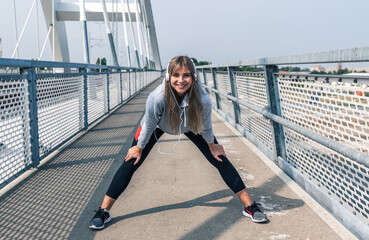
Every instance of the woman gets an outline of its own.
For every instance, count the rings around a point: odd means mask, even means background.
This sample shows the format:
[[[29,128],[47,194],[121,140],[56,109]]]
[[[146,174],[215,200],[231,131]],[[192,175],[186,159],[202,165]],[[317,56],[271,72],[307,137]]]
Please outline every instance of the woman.
[[[262,213],[258,206],[261,205],[252,201],[242,180],[236,170],[227,158],[222,145],[219,144],[213,134],[211,118],[212,106],[210,98],[203,89],[201,83],[197,80],[197,76],[195,66],[191,59],[186,56],[176,56],[168,64],[165,79],[162,84],[155,89],[148,97],[146,104],[146,109],[145,114],[137,131],[131,147],[128,152],[123,163],[116,173],[105,196],[101,206],[90,223],[90,228],[95,229],[100,229],[104,228],[105,224],[111,220],[109,211],[118,197],[126,188],[133,174],[143,162],[154,145],[164,132],[171,134],[179,134],[184,133],[199,149],[211,164],[218,169],[221,176],[230,189],[237,195],[245,206],[243,213],[246,217],[251,217],[254,222],[263,222],[267,221],[266,215]]]

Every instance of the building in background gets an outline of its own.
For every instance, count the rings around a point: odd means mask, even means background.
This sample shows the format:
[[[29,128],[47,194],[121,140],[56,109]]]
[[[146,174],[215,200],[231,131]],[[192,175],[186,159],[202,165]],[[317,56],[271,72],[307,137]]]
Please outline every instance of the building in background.
[[[339,72],[342,68],[342,63],[338,63],[337,66],[337,72]]]
[[[320,65],[315,65],[309,68],[310,72],[315,71],[321,72],[326,70],[325,69],[325,68]]]

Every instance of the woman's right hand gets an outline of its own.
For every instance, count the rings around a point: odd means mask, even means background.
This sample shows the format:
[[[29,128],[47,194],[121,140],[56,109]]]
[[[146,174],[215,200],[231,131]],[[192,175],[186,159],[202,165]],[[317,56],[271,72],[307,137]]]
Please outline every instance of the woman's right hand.
[[[136,158],[136,161],[134,163],[135,166],[140,160],[142,153],[142,149],[140,148],[136,145],[137,146],[134,146],[129,149],[125,158],[125,162],[127,162],[131,160],[132,159]]]

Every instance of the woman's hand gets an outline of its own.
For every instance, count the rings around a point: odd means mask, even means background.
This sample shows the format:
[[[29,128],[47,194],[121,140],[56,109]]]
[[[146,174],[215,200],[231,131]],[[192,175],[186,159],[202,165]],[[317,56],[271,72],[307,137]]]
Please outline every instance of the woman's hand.
[[[130,161],[132,159],[136,158],[136,161],[134,163],[135,166],[140,160],[142,152],[142,149],[140,148],[136,145],[136,146],[131,147],[128,151],[126,156],[125,159],[126,162]]]
[[[222,159],[218,157],[221,155],[226,157],[226,156],[223,146],[219,144],[215,144],[214,142],[210,144],[208,144],[211,152],[215,159],[216,159],[220,162],[222,162]]]

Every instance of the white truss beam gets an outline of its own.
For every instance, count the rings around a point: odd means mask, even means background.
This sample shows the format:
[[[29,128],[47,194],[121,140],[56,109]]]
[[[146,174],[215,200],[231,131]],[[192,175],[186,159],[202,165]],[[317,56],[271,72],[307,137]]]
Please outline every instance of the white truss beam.
[[[51,26],[53,29],[53,33],[48,36],[54,52],[54,60],[56,61],[69,62],[70,61],[66,30],[64,21],[81,21],[81,11],[79,1],[71,2],[63,2],[60,0],[40,0],[42,6],[46,24],[48,30]],[[148,38],[151,43],[147,44],[151,47],[151,53],[147,56],[151,55],[156,69],[161,69],[161,64],[156,34],[150,0],[141,0],[142,6],[141,8],[146,12],[142,15],[145,15],[144,23],[149,34]],[[123,8],[123,4],[120,4],[114,8],[112,3],[106,3],[107,16],[111,22],[114,13],[121,12],[122,14],[116,14],[114,20],[123,22],[123,16],[122,18],[123,13],[130,18],[130,24],[137,21],[137,15],[141,14],[141,10],[137,8],[137,4],[133,3],[129,3],[129,11],[127,5]],[[104,16],[100,2],[88,2],[86,1],[84,5],[84,10],[85,14],[82,21],[104,21]],[[85,62],[88,61],[88,54],[85,54]],[[55,9],[55,14],[53,14],[53,4]]]
[[[80,17],[79,2],[60,2],[55,8],[58,21],[80,21]],[[86,2],[85,5],[86,21],[104,21],[103,13],[100,1],[98,2],[90,3]],[[129,5],[131,17],[132,21],[136,21],[136,13],[137,9],[135,3],[130,3]],[[106,7],[108,16],[110,21],[112,21],[112,16],[114,12],[113,5],[112,3],[106,3]],[[123,8],[120,3],[118,6],[118,12],[123,12]],[[123,21],[121,14],[118,14],[117,19],[119,21]],[[126,14],[129,13],[125,10]]]

